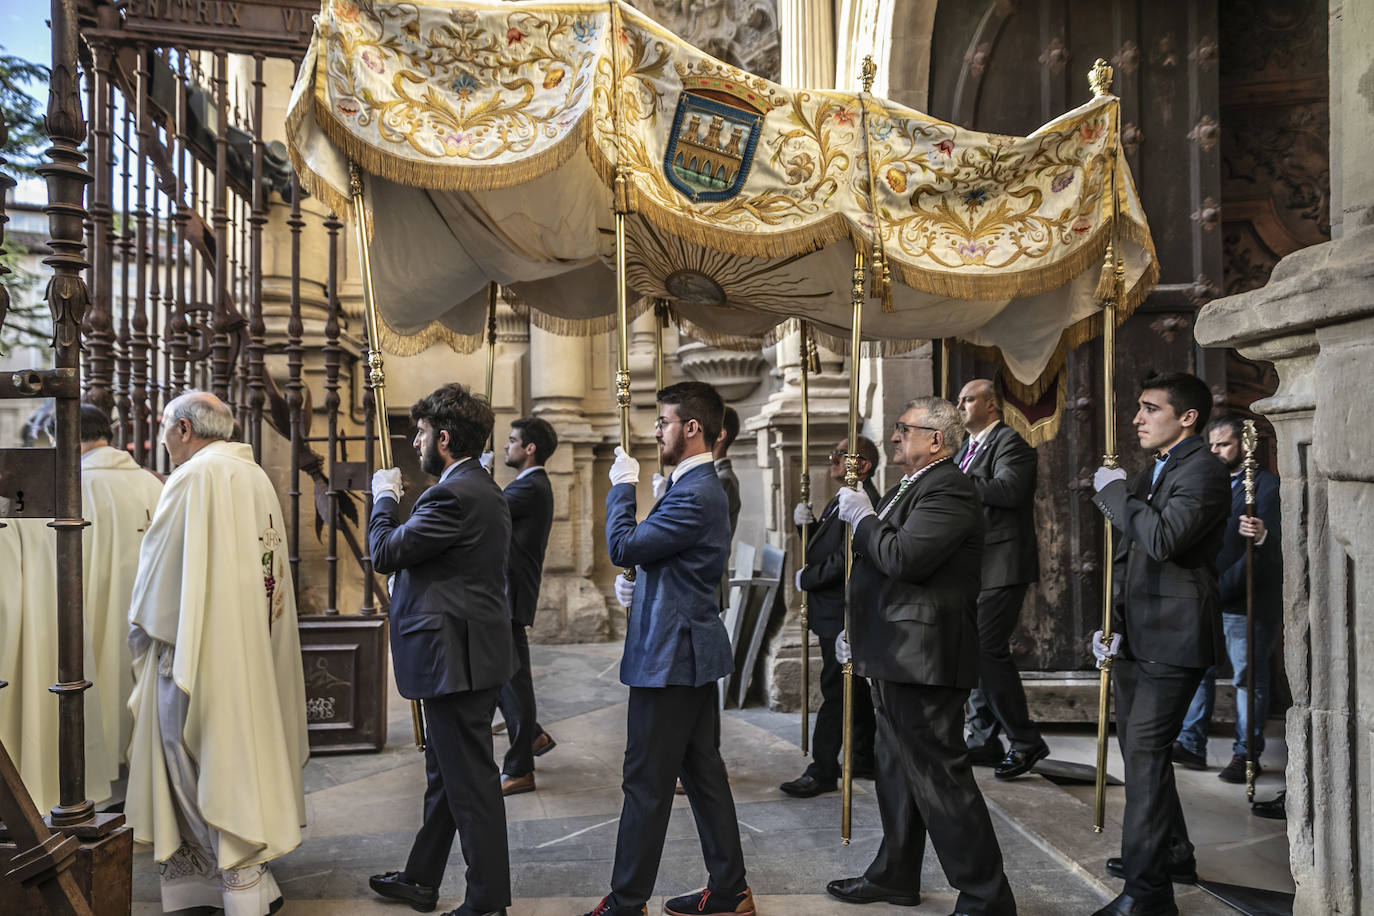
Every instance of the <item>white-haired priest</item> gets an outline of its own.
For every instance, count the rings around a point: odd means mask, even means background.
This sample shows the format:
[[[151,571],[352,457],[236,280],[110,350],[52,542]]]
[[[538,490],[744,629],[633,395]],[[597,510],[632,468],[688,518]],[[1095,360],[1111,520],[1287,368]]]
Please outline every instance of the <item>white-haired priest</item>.
[[[233,442],[234,420],[229,408],[211,394],[192,391],[172,400],[163,411],[164,445],[174,466],[142,544],[130,611],[136,682],[130,703],[134,716],[126,815],[138,841],[151,843],[159,868],[163,909],[222,907],[228,916],[262,916],[279,908],[281,894],[267,863],[299,846],[305,814],[301,771],[307,757],[303,677],[291,576],[285,550],[283,513],[268,476],[254,461],[249,445]]]

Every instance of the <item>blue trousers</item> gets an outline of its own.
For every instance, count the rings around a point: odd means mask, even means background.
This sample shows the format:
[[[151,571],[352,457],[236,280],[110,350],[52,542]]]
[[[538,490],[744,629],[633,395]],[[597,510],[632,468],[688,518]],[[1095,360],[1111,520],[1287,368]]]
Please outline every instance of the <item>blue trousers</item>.
[[[1227,654],[1235,673],[1233,683],[1237,690],[1237,721],[1232,753],[1238,756],[1246,755],[1246,617],[1242,614],[1222,613]],[[1263,725],[1267,717],[1269,694],[1270,657],[1274,651],[1279,622],[1255,619],[1255,707],[1257,726],[1255,757],[1259,758],[1264,746]],[[1205,757],[1208,731],[1215,701],[1215,668],[1208,668],[1193,697],[1177,739],[1189,751]]]

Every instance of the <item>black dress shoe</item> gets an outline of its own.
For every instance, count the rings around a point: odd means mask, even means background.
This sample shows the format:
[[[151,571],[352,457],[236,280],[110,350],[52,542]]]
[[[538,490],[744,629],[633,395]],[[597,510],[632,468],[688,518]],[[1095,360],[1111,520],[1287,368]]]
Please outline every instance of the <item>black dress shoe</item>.
[[[920,902],[920,893],[908,894],[871,882],[864,876],[859,876],[831,881],[826,886],[827,893],[839,900],[849,903],[864,904],[875,902],[885,902],[900,906],[917,906]]]
[[[994,771],[994,776],[999,779],[1011,779],[1029,772],[1036,763],[1048,756],[1049,750],[1047,746],[1043,745],[1027,752],[1015,749],[1010,750]]]
[[[369,883],[371,889],[382,897],[409,903],[413,909],[419,912],[432,912],[436,907],[438,895],[437,888],[421,885],[406,878],[404,872],[393,871],[378,875],[370,876]]]
[[[1285,790],[1279,792],[1274,799],[1263,802],[1256,802],[1252,804],[1252,813],[1257,816],[1271,819],[1286,820]]]
[[[803,775],[796,779],[782,784],[778,787],[787,795],[799,798],[808,798],[817,796],[824,793],[836,791],[837,785],[835,780],[825,781],[818,780],[807,774]]]
[[[1003,749],[999,740],[997,743],[968,747],[970,763],[976,766],[997,766],[1004,760],[1006,753]]]
[[[1123,893],[1092,914],[1092,916],[1178,916],[1178,908],[1173,901],[1151,903],[1142,901]]]
[[[1196,858],[1190,858],[1178,861],[1172,861],[1167,864],[1167,874],[1171,882],[1179,884],[1197,884]],[[1111,876],[1122,879],[1126,877],[1123,860],[1118,857],[1111,857],[1106,862],[1105,870]]]
[[[502,908],[497,910],[487,911],[479,911],[469,908],[465,904],[459,908],[440,915],[443,916],[507,916],[507,908]]]
[[[1207,769],[1207,761],[1205,755],[1196,753],[1190,750],[1180,742],[1175,741],[1172,747],[1172,762],[1189,769],[1202,771]]]

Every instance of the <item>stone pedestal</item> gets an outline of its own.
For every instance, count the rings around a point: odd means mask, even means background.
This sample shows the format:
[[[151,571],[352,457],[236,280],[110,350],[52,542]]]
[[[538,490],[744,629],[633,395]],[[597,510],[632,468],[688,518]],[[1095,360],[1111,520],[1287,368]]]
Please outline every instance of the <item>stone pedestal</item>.
[[[1333,241],[1298,251],[1281,260],[1265,288],[1213,301],[1199,313],[1195,338],[1205,346],[1235,346],[1247,358],[1273,361],[1280,380],[1276,393],[1252,406],[1273,422],[1277,440],[1283,521],[1285,666],[1295,702],[1288,713],[1287,821],[1298,916],[1361,913],[1374,906],[1374,852],[1369,839],[1374,810],[1374,568],[1374,403],[1367,394],[1374,389],[1374,163],[1365,150],[1374,127],[1369,49],[1374,43],[1374,6],[1333,0],[1330,19],[1332,214]]]

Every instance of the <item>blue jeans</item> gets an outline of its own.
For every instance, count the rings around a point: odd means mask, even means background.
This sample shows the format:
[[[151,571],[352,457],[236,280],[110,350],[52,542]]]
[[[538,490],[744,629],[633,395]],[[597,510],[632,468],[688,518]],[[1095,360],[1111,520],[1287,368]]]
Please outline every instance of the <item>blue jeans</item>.
[[[1246,755],[1246,617],[1242,614],[1223,613],[1223,624],[1227,654],[1235,674],[1233,683],[1236,688],[1237,713],[1236,736],[1233,745],[1233,755]],[[1208,668],[1193,698],[1177,740],[1188,750],[1205,758],[1208,731],[1215,701],[1215,668]],[[1255,708],[1259,732],[1256,736],[1255,759],[1259,758],[1264,746],[1263,724],[1266,720],[1269,694],[1269,659],[1274,649],[1279,623],[1255,618],[1256,643]]]

